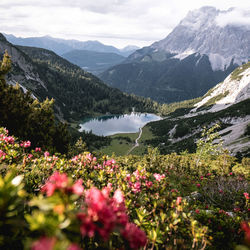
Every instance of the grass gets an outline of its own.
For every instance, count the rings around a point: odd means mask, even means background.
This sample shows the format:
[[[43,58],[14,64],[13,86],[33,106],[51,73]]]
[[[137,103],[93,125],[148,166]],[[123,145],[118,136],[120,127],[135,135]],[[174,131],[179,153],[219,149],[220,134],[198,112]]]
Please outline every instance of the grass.
[[[149,145],[148,145],[145,143],[143,143],[147,140],[149,140],[155,138],[155,137],[151,131],[149,125],[148,127],[147,125],[143,127],[142,131],[142,135],[139,141],[139,147],[136,147],[131,153],[131,154],[138,155],[142,155],[146,153]]]
[[[106,146],[101,148],[96,152],[100,152],[104,154],[110,155],[114,154],[117,156],[121,156],[126,155],[130,148],[133,147],[135,140],[138,137],[139,133],[139,132],[137,133],[132,133],[124,134],[126,133],[112,135],[112,136],[109,137],[113,139],[112,140],[109,146]],[[130,139],[130,143],[129,141]]]
[[[241,80],[242,76],[241,74],[248,68],[250,67],[250,62],[246,62],[248,63],[241,65],[243,66],[236,68],[238,69],[235,69],[231,75],[231,79],[234,80],[239,80],[237,81]]]
[[[103,147],[99,150],[96,152],[100,152],[104,154],[110,155],[114,154],[117,156],[121,156],[126,155],[130,148],[131,149],[134,145],[135,141],[139,134],[139,132],[137,133],[130,133],[116,134],[108,137],[112,138],[111,144],[108,146]],[[143,141],[147,140],[152,139],[155,137],[151,131],[149,126],[145,126],[142,130],[143,130],[142,135],[139,141],[139,147],[136,147],[131,153],[131,154],[138,155],[142,155],[146,152],[147,152],[148,145]]]

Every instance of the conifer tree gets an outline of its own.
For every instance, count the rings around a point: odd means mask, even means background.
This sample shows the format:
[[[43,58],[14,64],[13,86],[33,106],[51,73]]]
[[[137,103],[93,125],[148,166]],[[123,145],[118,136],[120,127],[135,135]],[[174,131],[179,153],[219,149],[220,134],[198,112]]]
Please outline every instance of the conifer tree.
[[[42,103],[32,97],[30,92],[24,93],[18,84],[15,86],[8,85],[5,80],[6,74],[11,70],[11,61],[10,57],[6,51],[0,64],[0,125],[5,127],[13,134],[23,140],[31,140],[33,147],[41,147],[52,152],[57,151],[63,153],[67,153],[69,141],[69,136],[66,125],[55,121],[53,108],[54,100],[45,99]]]

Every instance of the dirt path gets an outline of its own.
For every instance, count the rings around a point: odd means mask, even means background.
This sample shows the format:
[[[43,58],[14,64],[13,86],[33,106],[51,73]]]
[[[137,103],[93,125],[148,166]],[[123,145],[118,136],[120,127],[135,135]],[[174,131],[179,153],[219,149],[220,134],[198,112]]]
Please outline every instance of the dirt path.
[[[127,155],[131,153],[135,148],[139,146],[139,142],[138,142],[141,137],[142,133],[142,129],[140,126],[139,130],[139,134],[136,140],[135,139],[135,144],[127,153]]]

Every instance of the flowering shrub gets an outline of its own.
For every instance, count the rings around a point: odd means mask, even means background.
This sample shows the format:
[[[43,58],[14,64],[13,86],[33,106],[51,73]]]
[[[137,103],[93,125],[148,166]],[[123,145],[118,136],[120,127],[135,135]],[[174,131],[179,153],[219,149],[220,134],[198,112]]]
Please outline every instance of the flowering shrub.
[[[20,142],[8,134],[8,130],[0,128],[0,167],[3,178],[0,179],[0,248],[8,249],[10,242],[18,249],[27,248],[36,249],[71,249],[94,248],[117,249],[121,248],[136,249],[143,247],[151,249],[157,248],[196,249],[206,248],[231,249],[238,244],[244,244],[244,229],[248,228],[241,225],[242,221],[248,221],[249,207],[249,187],[248,182],[249,170],[244,169],[245,175],[234,170],[234,164],[242,168],[233,157],[213,157],[212,161],[199,159],[198,166],[194,155],[159,155],[156,150],[150,150],[144,157],[134,156],[118,157],[114,159],[107,156],[97,158],[88,152],[80,154],[68,159],[58,154],[54,155],[40,148],[31,149],[28,141]],[[216,163],[219,167],[219,171],[215,169]],[[9,170],[13,174],[6,174]]]

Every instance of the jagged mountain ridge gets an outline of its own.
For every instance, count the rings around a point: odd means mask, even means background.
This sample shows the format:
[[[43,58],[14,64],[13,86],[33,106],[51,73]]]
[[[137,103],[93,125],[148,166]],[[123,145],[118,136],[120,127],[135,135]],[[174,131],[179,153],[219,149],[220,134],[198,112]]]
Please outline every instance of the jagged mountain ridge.
[[[221,11],[213,7],[202,7],[202,8],[189,12],[187,15],[171,33],[164,39],[151,45],[151,48],[165,51],[177,54],[176,58],[182,58],[195,52],[208,55],[212,66],[213,70],[223,69],[229,66],[232,60],[239,65],[249,60],[250,52],[250,26],[240,26],[232,25],[220,26],[217,20],[220,15],[231,13],[234,9],[232,8],[226,11]]]
[[[165,39],[154,43],[150,46],[138,50],[127,58],[127,60],[120,65],[115,66],[100,75],[101,79],[110,85],[118,88],[129,93],[134,93],[138,95],[149,97],[161,102],[174,102],[197,97],[203,95],[212,87],[222,80],[238,66],[250,59],[250,28],[243,26],[226,25],[225,27],[219,26],[216,20],[221,15],[227,13],[227,11],[219,11],[212,7],[204,7],[189,13]],[[131,73],[126,75],[127,70]],[[202,65],[202,69],[198,66]]]

